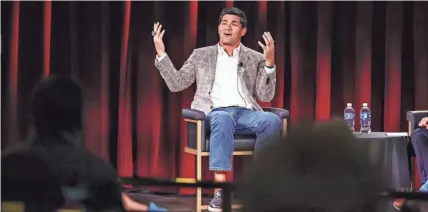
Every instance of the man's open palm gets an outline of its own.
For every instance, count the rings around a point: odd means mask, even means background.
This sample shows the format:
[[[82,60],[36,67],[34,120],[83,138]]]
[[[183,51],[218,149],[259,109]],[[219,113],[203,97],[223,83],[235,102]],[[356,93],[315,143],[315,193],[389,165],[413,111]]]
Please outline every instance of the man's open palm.
[[[165,30],[162,30],[162,25],[158,22],[154,24],[153,32],[154,32],[153,36],[153,40],[156,51],[158,56],[160,56],[164,54],[165,52],[165,46],[163,41],[163,37],[165,32]]]

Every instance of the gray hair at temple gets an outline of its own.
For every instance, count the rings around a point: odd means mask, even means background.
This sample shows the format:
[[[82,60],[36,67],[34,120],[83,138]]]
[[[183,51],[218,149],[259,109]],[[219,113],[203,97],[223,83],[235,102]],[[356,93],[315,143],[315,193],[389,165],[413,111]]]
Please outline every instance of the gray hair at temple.
[[[253,211],[255,212],[274,211],[300,212],[311,211],[336,212],[359,212],[378,211],[378,201],[376,197],[377,192],[385,190],[378,167],[372,167],[362,142],[358,142],[356,138],[349,130],[343,121],[333,121],[319,124],[304,124],[295,129],[290,131],[287,137],[274,146],[267,147],[261,151],[253,166],[246,174],[242,182],[243,186],[238,190],[243,201],[243,212]]]

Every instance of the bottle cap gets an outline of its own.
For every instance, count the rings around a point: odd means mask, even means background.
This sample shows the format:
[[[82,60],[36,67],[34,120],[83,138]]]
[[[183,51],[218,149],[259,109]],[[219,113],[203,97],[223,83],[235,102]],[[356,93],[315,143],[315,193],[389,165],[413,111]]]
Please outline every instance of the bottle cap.
[[[351,107],[352,105],[352,103],[347,103],[347,107]]]
[[[368,105],[368,103],[363,103],[362,105],[363,107],[367,107]]]

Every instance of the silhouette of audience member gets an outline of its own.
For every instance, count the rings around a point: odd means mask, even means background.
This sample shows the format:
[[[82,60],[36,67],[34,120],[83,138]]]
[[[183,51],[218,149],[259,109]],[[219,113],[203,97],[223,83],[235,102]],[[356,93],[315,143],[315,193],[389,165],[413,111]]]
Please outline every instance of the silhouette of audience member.
[[[62,193],[66,201],[71,202],[80,202],[87,210],[102,211],[147,211],[166,211],[165,209],[157,208],[156,204],[151,204],[151,208],[134,201],[122,192],[115,169],[110,165],[88,151],[82,145],[82,122],[83,96],[82,89],[78,83],[68,77],[63,76],[61,77],[50,77],[41,81],[34,90],[31,103],[31,114],[35,131],[29,138],[27,142],[10,148],[3,153],[2,157],[19,152],[26,152],[44,159],[49,165],[53,172],[59,176],[62,186]]]
[[[1,180],[2,186],[1,190],[2,210],[8,211],[7,206],[3,207],[3,203],[14,205],[14,209],[18,206],[23,207],[25,212],[54,211],[64,205],[64,201],[61,189],[61,184],[59,178],[51,169],[46,161],[36,156],[23,152],[10,154],[6,157],[2,157],[1,162],[2,175]]]
[[[342,121],[332,121],[327,123],[309,124],[303,125],[296,129],[291,131],[285,139],[275,145],[262,150],[260,156],[252,168],[243,179],[243,185],[240,189],[244,212],[266,212],[276,211],[299,212],[314,211],[325,212],[357,212],[382,211],[381,206],[389,204],[377,199],[376,194],[384,189],[379,172],[371,171],[378,169],[371,164],[361,146],[362,142],[357,142],[356,138]]]

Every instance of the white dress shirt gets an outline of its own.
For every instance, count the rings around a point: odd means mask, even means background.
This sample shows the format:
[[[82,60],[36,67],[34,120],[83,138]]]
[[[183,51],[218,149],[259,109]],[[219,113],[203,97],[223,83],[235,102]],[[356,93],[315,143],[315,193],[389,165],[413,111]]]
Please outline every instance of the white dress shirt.
[[[239,56],[240,46],[233,50],[232,56],[229,56],[223,48],[218,44],[218,50],[215,77],[211,93],[211,99],[213,103],[213,108],[236,106],[252,108],[252,106],[246,98],[242,91],[242,82],[240,77],[238,77],[238,72]]]

